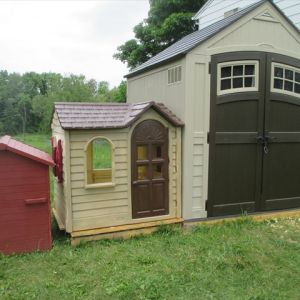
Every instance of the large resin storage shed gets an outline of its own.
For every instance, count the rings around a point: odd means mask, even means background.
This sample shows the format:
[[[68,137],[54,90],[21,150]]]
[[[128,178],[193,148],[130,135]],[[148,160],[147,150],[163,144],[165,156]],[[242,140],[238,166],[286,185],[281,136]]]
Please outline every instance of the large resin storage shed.
[[[183,219],[188,220],[196,220],[202,218],[294,208],[300,208],[300,37],[299,30],[272,1],[263,0],[239,10],[248,1],[217,1],[211,6],[212,11],[225,6],[232,2],[237,9],[227,13],[224,18],[184,37],[128,74],[127,101],[131,103],[153,99],[163,103],[182,119],[185,124],[182,140],[182,185]],[[297,14],[298,1],[291,1],[290,7]],[[289,1],[275,1],[281,5]]]
[[[100,234],[132,230],[131,232],[148,228],[163,223],[167,224],[181,222],[181,128],[183,124],[166,106],[153,102],[132,104],[66,103],[56,103],[52,123],[52,134],[53,146],[62,144],[62,180],[56,179],[54,185],[54,213],[60,227],[71,234],[73,244],[80,239],[85,239]]]
[[[54,165],[52,158],[44,152],[15,140],[8,136],[5,136],[0,139],[0,243],[0,252],[7,254],[40,250],[46,250],[51,248],[52,244],[50,216],[50,199],[49,176],[49,167]]]

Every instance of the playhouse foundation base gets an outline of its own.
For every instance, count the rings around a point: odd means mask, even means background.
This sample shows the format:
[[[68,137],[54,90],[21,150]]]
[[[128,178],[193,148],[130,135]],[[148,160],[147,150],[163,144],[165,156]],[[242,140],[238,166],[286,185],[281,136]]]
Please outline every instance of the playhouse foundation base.
[[[93,241],[103,239],[109,239],[118,238],[127,239],[137,235],[153,233],[160,225],[179,224],[183,223],[183,218],[174,218],[161,221],[156,221],[143,223],[124,225],[104,228],[88,230],[78,231],[71,233],[71,243],[74,247],[82,242]]]

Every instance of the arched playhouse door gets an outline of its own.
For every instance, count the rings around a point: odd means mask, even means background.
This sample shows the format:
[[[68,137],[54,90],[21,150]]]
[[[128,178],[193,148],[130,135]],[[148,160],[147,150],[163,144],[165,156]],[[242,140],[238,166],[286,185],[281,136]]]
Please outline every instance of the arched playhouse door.
[[[208,216],[216,216],[240,214],[244,212],[251,212],[300,207],[300,61],[293,58],[275,54],[256,52],[242,52],[240,53],[230,53],[213,56],[211,70],[211,114],[209,140],[210,147],[209,170]]]
[[[145,120],[136,126],[132,135],[132,189],[132,214],[133,218],[140,218],[164,215],[169,214],[169,189],[168,187],[169,177],[168,138],[168,129],[163,126],[160,122],[153,120]]]

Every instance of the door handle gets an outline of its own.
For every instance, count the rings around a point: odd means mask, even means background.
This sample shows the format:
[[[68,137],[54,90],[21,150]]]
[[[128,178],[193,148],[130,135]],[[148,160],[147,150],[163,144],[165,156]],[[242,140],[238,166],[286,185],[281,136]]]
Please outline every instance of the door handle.
[[[260,135],[256,137],[256,140],[259,142],[257,143],[264,144],[264,136]]]
[[[268,146],[269,138],[271,137],[264,135],[265,136],[259,135],[258,135],[256,139],[257,139],[258,143],[260,143],[263,147],[264,153],[267,154],[268,154],[269,150]]]

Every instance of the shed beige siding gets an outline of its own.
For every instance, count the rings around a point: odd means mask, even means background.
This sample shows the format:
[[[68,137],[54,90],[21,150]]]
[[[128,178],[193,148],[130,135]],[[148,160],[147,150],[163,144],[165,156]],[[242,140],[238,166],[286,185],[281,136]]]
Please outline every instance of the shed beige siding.
[[[211,55],[227,52],[242,51],[261,51],[278,53],[294,57],[300,58],[300,45],[299,36],[290,25],[270,4],[266,3],[210,39],[201,45],[189,52],[186,57],[187,74],[186,93],[188,99],[187,104],[191,104],[187,110],[187,114],[185,114],[190,116],[185,131],[192,130],[192,137],[185,140],[193,146],[193,150],[187,149],[193,158],[191,164],[193,167],[193,186],[191,190],[186,192],[183,205],[185,218],[201,217],[205,216],[205,202],[207,198],[208,184],[208,158],[209,146],[207,142],[207,134],[209,130],[210,100],[210,86],[209,63],[211,59]],[[274,17],[271,21],[265,20],[260,16],[267,11]],[[190,196],[193,200],[190,204],[188,200]],[[185,163],[189,158],[185,156]],[[194,154],[198,152],[198,157]],[[188,124],[192,124],[191,128]]]
[[[180,179],[177,178],[180,171],[180,140],[181,130],[170,125],[160,116],[152,110],[145,113],[139,121],[130,128],[121,129],[97,130],[70,130],[70,178],[72,206],[72,215],[73,231],[77,231],[89,229],[114,226],[128,224],[164,219],[172,217],[180,217],[181,212],[180,193]],[[148,118],[156,119],[169,127],[170,149],[170,215],[164,216],[139,219],[132,219],[131,204],[131,135],[134,127],[138,122]],[[88,142],[95,137],[104,137],[110,140],[114,146],[113,161],[114,176],[113,181],[114,185],[105,187],[88,188],[85,178],[86,174],[85,166],[86,162],[85,151]]]
[[[128,79],[128,83],[127,97],[130,103],[136,103],[146,101],[151,101],[160,102],[164,103],[167,107],[172,108],[173,113],[175,113],[178,117],[183,118],[185,110],[184,100],[185,96],[185,58],[169,64],[167,64],[154,70],[152,70]],[[168,69],[179,65],[182,66],[182,78],[181,82],[176,83],[172,84],[168,84]]]

